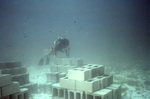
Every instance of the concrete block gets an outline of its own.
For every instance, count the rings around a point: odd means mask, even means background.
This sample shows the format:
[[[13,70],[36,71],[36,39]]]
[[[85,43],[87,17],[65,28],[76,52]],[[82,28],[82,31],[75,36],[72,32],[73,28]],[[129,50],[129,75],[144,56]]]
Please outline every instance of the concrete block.
[[[105,88],[112,90],[113,98],[111,99],[121,99],[121,85],[117,84],[113,84],[108,87]]]
[[[27,88],[23,88],[19,90],[21,91],[20,92],[10,95],[10,99],[29,99],[29,95],[28,90]]]
[[[10,69],[2,69],[1,72],[3,74],[10,74]]]
[[[52,89],[52,83],[42,83],[44,84],[40,84],[39,83],[38,88],[39,91],[37,92],[42,93],[50,94]]]
[[[37,83],[27,83],[29,84],[25,84],[19,87],[24,88],[28,88],[29,92],[29,95],[37,93],[38,89],[37,88]]]
[[[101,90],[102,89],[108,86],[108,79],[106,77],[100,76],[98,76],[93,79],[98,79],[99,80],[99,84]]]
[[[62,88],[71,89],[75,90],[76,86],[76,81],[71,79],[68,79],[68,77],[64,77],[60,79],[60,85]]]
[[[1,99],[2,95],[1,93],[2,93],[1,87],[0,89],[0,99]]]
[[[2,97],[3,97],[16,93],[20,91],[20,87],[18,82],[11,82],[13,83],[6,86],[2,87],[1,92],[2,90]]]
[[[62,78],[66,76],[66,73],[64,72],[60,73],[59,74],[59,82],[61,77]]]
[[[71,61],[71,65],[74,66],[78,66],[76,67],[80,66],[83,66],[84,64],[83,60],[79,58],[72,58]]]
[[[52,83],[46,83],[45,86],[45,93],[47,94],[51,94],[52,90]]]
[[[9,74],[0,74],[0,87],[5,86],[9,84],[11,84],[12,76]]]
[[[6,68],[8,69],[4,69],[0,72],[2,72],[2,74],[10,74],[14,75],[26,73],[26,68],[24,67],[21,67],[17,68],[10,68],[12,69],[8,68],[10,69]]]
[[[100,76],[104,74],[104,66],[103,65],[95,64],[90,64],[86,65],[89,66],[94,69],[94,73],[95,72],[93,75],[93,77]]]
[[[68,99],[85,99],[85,95],[84,91],[72,90],[68,90]]]
[[[10,96],[6,96],[1,98],[0,99],[10,99]]]
[[[101,76],[108,78],[106,79],[108,79],[108,86],[112,84],[113,82],[113,75],[105,74]]]
[[[51,79],[52,81],[50,82],[54,83],[58,83],[59,81],[59,72],[52,72],[51,75]]]
[[[83,91],[85,91],[85,81],[81,81],[77,80],[75,82],[76,85],[75,86],[76,90]]]
[[[85,90],[83,91],[87,92],[91,92],[91,93],[100,89],[99,80],[97,79],[91,79],[86,81],[85,80],[84,87]]]
[[[97,91],[93,93],[94,99],[112,99],[112,90],[108,89],[103,89],[98,91]]]
[[[5,69],[6,68],[5,63],[2,63],[1,61],[0,65],[0,69]]]
[[[45,93],[45,84],[43,83],[44,84],[40,84],[38,85],[39,93]]]
[[[22,63],[20,62],[6,62],[5,65],[7,68],[14,68],[21,67]]]
[[[55,60],[55,64],[58,65],[62,65],[62,58],[56,58]]]
[[[85,95],[85,99],[95,99],[93,95],[93,93],[90,93],[86,92]],[[100,97],[99,99],[101,99]]]
[[[52,87],[52,99],[67,99],[68,95],[67,93],[67,89],[63,88],[61,88],[59,83],[55,83],[57,84],[53,84]]]
[[[68,78],[73,80],[77,80],[84,81],[90,79],[91,79],[91,75],[90,77],[91,73],[91,70],[82,68],[76,68],[74,69],[68,70]]]
[[[65,65],[63,66],[67,65],[71,65],[71,58],[62,58],[62,65]]]
[[[46,82],[48,83],[52,82],[52,72],[48,73],[46,73]]]
[[[50,71],[53,72],[58,72],[58,66],[56,65],[52,65],[54,66],[50,66]]]
[[[23,85],[29,83],[29,74],[27,73],[23,74],[13,75],[12,77],[12,81],[17,81],[21,84],[19,85]]]

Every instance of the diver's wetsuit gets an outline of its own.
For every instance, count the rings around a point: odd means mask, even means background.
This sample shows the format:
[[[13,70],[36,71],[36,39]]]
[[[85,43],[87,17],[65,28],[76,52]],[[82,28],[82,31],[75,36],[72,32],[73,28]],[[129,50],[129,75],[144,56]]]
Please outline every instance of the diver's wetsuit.
[[[54,50],[54,55],[57,55],[58,50],[59,51],[64,52],[64,50],[66,54],[69,58],[69,40],[65,38],[60,37],[60,38],[57,39],[54,43],[53,52]]]

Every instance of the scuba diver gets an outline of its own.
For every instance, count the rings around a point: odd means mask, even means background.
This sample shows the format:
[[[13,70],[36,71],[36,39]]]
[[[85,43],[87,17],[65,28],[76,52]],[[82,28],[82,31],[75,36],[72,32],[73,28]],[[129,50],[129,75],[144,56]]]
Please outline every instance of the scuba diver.
[[[54,55],[54,59],[56,57],[58,52],[65,52],[66,56],[69,57],[69,48],[70,50],[69,44],[69,40],[66,38],[58,37],[56,41],[54,41],[54,45],[51,49],[47,55],[40,59],[39,63],[37,64],[41,66],[44,64],[44,58],[46,57],[46,63],[45,64],[48,65],[50,61],[49,57],[51,56],[49,55]]]

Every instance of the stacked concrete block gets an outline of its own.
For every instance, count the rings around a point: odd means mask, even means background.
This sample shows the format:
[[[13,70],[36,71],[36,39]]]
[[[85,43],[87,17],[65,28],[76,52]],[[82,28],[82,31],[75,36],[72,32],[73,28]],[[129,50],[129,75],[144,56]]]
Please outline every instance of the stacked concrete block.
[[[112,90],[113,94],[113,98],[111,99],[121,99],[121,85],[117,84],[113,84],[108,87],[106,88]]]
[[[85,93],[83,91],[73,90],[68,90],[68,99],[85,99]]]
[[[29,99],[29,95],[28,90],[27,88],[24,88],[20,89],[20,91],[14,94],[10,95],[11,99]]]
[[[56,66],[57,65],[62,65],[64,66],[68,65],[72,66],[77,67],[83,66],[84,64],[83,60],[79,58],[57,58],[55,61]]]
[[[51,83],[49,82],[54,83],[58,83],[60,79],[61,78],[66,76],[66,73],[54,72],[49,72],[51,73],[46,73],[46,75],[47,83]]]
[[[52,85],[52,99],[68,99],[68,93],[67,89],[61,88],[59,83],[56,83]]]
[[[67,76],[60,79],[60,85],[58,84],[56,85],[59,85],[59,89],[58,86],[52,86],[53,91],[52,94],[52,99],[121,99],[121,86],[118,84],[113,84],[113,76],[108,74],[105,74],[104,71],[104,66],[102,65],[93,64],[89,64],[82,67],[75,68],[70,70],[68,70],[68,74]],[[65,90],[65,97],[61,98],[59,96],[59,90],[61,90],[61,89]],[[55,97],[56,96],[58,97]]]
[[[37,83],[33,83],[31,82],[20,86],[20,88],[28,88],[29,90],[29,95],[34,94],[38,92],[37,85],[38,87]]]
[[[63,88],[75,90],[76,88],[76,84],[75,80],[69,79],[67,78],[69,77],[64,77],[60,79],[60,86]]]
[[[112,90],[108,89],[103,89],[98,91],[97,91],[93,93],[94,99],[112,99]],[[88,98],[87,97],[87,99],[88,99]]]
[[[86,68],[76,68],[74,69],[68,70],[68,78],[70,79],[84,81],[90,79],[91,79],[91,70]]]
[[[20,89],[20,87],[19,82],[12,82],[12,76],[9,74],[0,74],[0,99],[29,99],[28,90],[29,89]]]
[[[12,78],[13,77],[9,74],[0,74],[0,87],[3,86],[10,84],[11,84]]]
[[[6,62],[4,63],[0,63],[0,67],[2,74],[11,74],[12,76],[12,81],[16,81],[19,82],[21,88],[28,88],[30,93],[30,94],[38,92],[37,91],[37,84],[35,83],[30,83],[29,80],[29,75],[30,74],[26,73],[26,68],[24,67],[22,67],[22,63],[20,62]]]
[[[38,85],[39,91],[39,93],[43,93],[50,94],[52,90],[52,83],[42,83],[44,84],[40,84]]]
[[[24,67],[20,67],[18,68],[14,68],[2,69],[1,72],[3,74],[10,74],[15,75],[19,74],[26,73],[26,68]]]

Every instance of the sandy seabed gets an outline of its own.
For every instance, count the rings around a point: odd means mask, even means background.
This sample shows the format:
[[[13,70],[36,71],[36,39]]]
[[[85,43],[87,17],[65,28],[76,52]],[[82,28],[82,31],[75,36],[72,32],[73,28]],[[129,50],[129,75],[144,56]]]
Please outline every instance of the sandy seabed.
[[[136,65],[131,68],[133,69],[129,68],[118,68],[110,66],[105,66],[105,73],[108,73],[113,75],[114,79],[114,83],[118,83],[122,85],[121,89],[122,89],[121,93],[122,95],[122,99],[150,99],[150,75],[150,71],[145,71],[140,68],[138,68],[140,67]],[[46,83],[46,73],[50,72],[50,70],[49,66],[44,66],[40,67],[36,66],[30,66],[32,67],[28,67],[28,72],[30,75],[30,82],[34,82],[39,84],[42,83]],[[40,94],[33,94],[31,98],[30,96],[30,99],[51,99],[51,95],[46,94],[42,93],[38,93]]]

